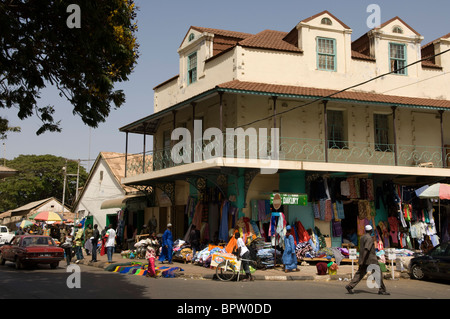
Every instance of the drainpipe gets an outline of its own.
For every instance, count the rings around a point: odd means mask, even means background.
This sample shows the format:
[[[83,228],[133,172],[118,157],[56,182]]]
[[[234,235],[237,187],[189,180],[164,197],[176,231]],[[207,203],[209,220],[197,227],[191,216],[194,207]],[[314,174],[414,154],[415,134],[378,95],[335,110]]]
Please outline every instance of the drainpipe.
[[[442,160],[442,167],[445,168],[447,167],[446,156],[446,150],[444,144],[444,140],[443,121],[443,115],[444,111],[443,110],[439,110],[440,120],[441,139]]]
[[[126,139],[125,154],[125,179],[127,176],[127,165],[128,149],[128,130],[126,133]]]
[[[325,162],[328,162],[328,133],[327,114],[327,105],[328,101],[326,100],[323,101],[324,109],[324,133],[325,147],[324,152],[325,158]]]

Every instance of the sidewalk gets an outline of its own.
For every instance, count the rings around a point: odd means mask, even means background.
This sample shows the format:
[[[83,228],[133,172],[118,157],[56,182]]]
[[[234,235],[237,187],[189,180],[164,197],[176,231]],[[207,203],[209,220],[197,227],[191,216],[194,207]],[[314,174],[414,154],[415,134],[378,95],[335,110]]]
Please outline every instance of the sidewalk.
[[[284,281],[299,281],[303,280],[324,281],[334,280],[349,281],[352,277],[352,264],[344,263],[340,265],[336,275],[317,275],[316,264],[311,262],[309,265],[298,265],[299,272],[293,272],[285,273],[281,266],[274,269],[260,270],[256,270],[253,274],[255,280]],[[199,265],[174,261],[172,266],[179,267],[184,270],[180,272],[178,277],[189,279],[211,280],[215,279],[215,269],[209,268]],[[113,256],[113,264],[107,263],[107,255],[102,256],[98,255],[97,262],[90,262],[92,256],[84,254],[84,259],[78,263],[81,264],[104,269],[110,265],[137,262],[147,264],[147,259],[128,259],[124,258],[116,252]],[[410,279],[409,275],[404,272],[394,271],[394,279]],[[385,279],[392,279],[392,272],[383,273]],[[161,265],[159,261],[155,260],[155,266]],[[358,266],[354,264],[354,272],[357,271]],[[61,261],[60,265],[65,265],[65,261]],[[73,263],[77,260],[74,256]],[[163,265],[167,266],[167,262]]]

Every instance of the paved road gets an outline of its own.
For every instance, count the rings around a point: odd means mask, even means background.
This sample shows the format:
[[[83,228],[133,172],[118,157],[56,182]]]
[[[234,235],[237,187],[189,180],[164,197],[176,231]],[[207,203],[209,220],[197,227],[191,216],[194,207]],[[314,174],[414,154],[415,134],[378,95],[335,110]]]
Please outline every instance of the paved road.
[[[28,269],[17,271],[10,262],[4,266],[0,266],[0,298],[5,299],[143,299],[179,299],[179,301],[193,302],[204,299],[213,300],[265,300],[318,299],[409,299],[450,299],[450,285],[445,283],[408,280],[386,281],[385,283],[392,296],[378,296],[375,289],[369,289],[363,281],[356,287],[354,296],[347,294],[344,288],[346,282],[338,281],[317,282],[313,281],[279,282],[266,281],[244,282],[226,282],[177,278],[160,278],[156,279],[108,272],[101,269],[82,265],[78,268],[81,270],[79,281],[74,279],[75,273],[67,272],[64,265],[55,270],[51,270],[48,266],[40,266],[36,269]],[[81,288],[68,288],[68,281],[71,286],[80,283]]]

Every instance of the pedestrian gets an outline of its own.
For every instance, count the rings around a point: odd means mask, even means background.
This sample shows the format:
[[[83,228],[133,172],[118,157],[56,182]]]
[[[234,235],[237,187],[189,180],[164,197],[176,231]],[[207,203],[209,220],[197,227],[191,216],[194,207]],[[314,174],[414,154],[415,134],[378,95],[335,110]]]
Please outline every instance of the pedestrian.
[[[156,237],[156,233],[153,232],[150,237],[146,240],[147,247],[146,248],[146,254],[145,256],[147,260],[148,258],[148,266],[147,277],[152,277],[156,278],[155,264],[156,254],[159,244],[157,239]]]
[[[84,234],[83,229],[81,224],[79,224],[78,227],[78,229],[75,235],[74,243],[75,245],[75,252],[77,259],[76,263],[78,264],[83,258],[84,260],[82,249],[83,245],[83,238]]]
[[[61,245],[61,246],[64,250],[67,266],[69,266],[72,258],[72,254],[73,238],[70,234],[70,233],[65,236],[64,241]]]
[[[200,234],[199,230],[197,230],[195,225],[193,224],[192,223],[191,230],[189,236],[189,244],[191,245],[192,253],[192,257],[191,262],[192,264],[196,254],[196,253],[200,248]]]
[[[116,233],[111,223],[108,227],[108,231],[107,231],[105,236],[106,238],[106,250],[108,261],[108,263],[112,263],[112,257],[114,252],[115,246],[115,241]]]
[[[167,228],[162,237],[162,250],[159,259],[159,261],[163,264],[165,260],[168,260],[168,264],[172,264],[173,246],[173,236],[171,231],[172,227],[172,224],[168,223]]]
[[[376,254],[374,240],[371,236],[372,226],[366,224],[365,229],[365,234],[361,236],[360,241],[360,251],[358,263],[359,267],[354,277],[349,284],[345,287],[349,294],[353,294],[353,290],[356,285],[360,282],[367,273],[368,267],[372,264],[377,270],[373,271],[378,271],[378,275],[375,282],[379,285],[379,289],[378,294],[383,295],[390,295],[386,290],[383,280],[383,276],[381,272]]]
[[[87,255],[90,255],[92,251],[92,241],[93,233],[92,224],[89,224],[85,229],[84,237],[85,239],[85,248]]]
[[[100,237],[100,235],[97,224],[95,224],[94,227],[91,240],[92,244],[92,257],[91,261],[93,262],[97,262],[97,251],[98,241]]]
[[[243,281],[254,281],[254,279],[250,272],[249,263],[247,260],[249,260],[250,256],[250,252],[243,240],[240,236],[240,232],[238,231],[236,232],[235,233],[235,238],[237,242],[237,250],[236,255],[237,253],[237,258],[239,261],[242,257],[242,265],[246,275],[246,278],[243,279]]]
[[[292,271],[298,271],[297,266],[297,259],[296,255],[294,238],[292,234],[292,230],[290,225],[286,226],[286,228],[287,232],[284,241],[285,246],[284,251],[282,256],[282,260],[284,265],[284,268],[286,273]]]

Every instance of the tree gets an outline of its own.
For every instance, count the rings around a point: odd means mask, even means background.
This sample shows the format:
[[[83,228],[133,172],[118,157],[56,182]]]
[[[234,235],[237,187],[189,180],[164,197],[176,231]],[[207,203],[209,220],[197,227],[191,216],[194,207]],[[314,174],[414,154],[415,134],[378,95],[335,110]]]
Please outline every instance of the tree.
[[[55,109],[53,105],[39,105],[40,92],[48,85],[55,85],[61,96],[66,98],[73,106],[73,114],[81,117],[82,121],[93,129],[106,120],[113,105],[118,108],[125,102],[125,96],[123,90],[115,90],[114,83],[126,81],[136,65],[138,57],[138,44],[136,38],[137,26],[135,22],[137,8],[132,0],[0,0],[0,108],[18,107],[18,117],[22,120],[35,114],[42,120],[42,126],[36,131],[38,135],[48,131],[61,131],[60,123],[54,119]],[[78,5],[79,12],[72,10],[74,2]],[[78,28],[74,19],[79,21]]]
[[[66,159],[51,155],[21,155],[16,158],[7,162],[7,166],[18,171],[16,175],[11,177],[7,177],[4,181],[0,181],[0,211],[5,211],[19,207],[31,202],[54,197],[62,202],[63,187],[64,177],[62,168],[66,165]],[[76,193],[76,177],[70,177],[66,186],[66,195],[65,204],[69,205],[74,202]],[[69,160],[67,163],[67,174],[76,174],[78,167],[78,161]],[[79,187],[83,187],[87,179],[88,175],[84,167],[80,166]]]

